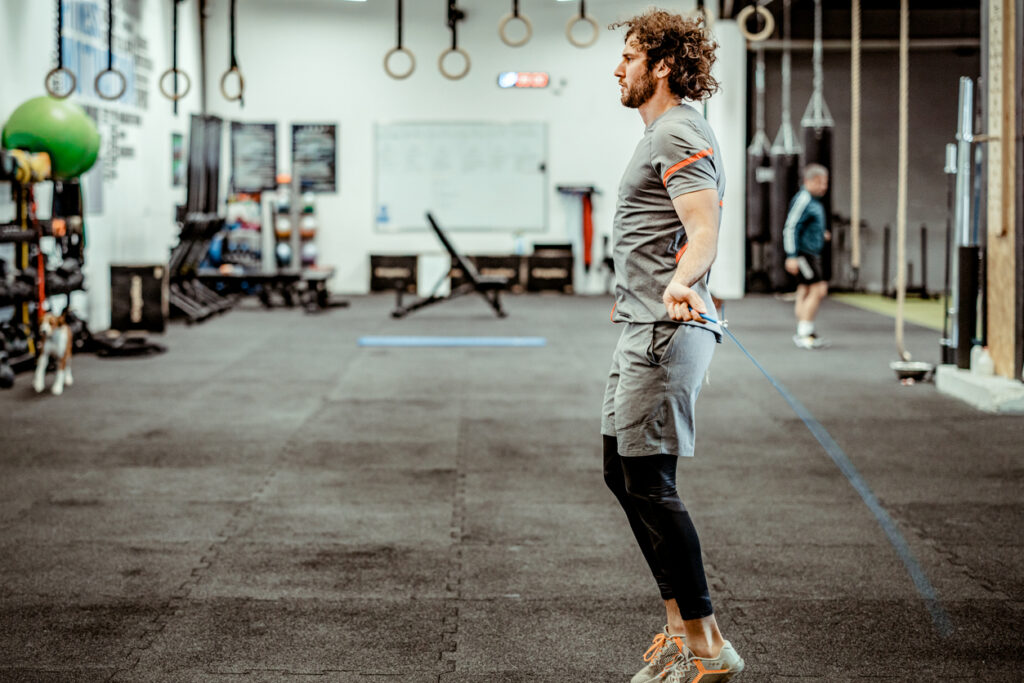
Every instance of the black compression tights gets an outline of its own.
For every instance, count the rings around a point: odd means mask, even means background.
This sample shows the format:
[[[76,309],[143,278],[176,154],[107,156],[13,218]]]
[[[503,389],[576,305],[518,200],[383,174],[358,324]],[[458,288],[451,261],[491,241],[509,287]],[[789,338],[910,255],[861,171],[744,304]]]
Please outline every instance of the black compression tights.
[[[705,617],[713,613],[702,561],[698,536],[690,517],[677,493],[675,475],[678,457],[673,455],[659,455],[624,458],[617,454],[617,438],[604,435],[604,475],[606,483],[623,507],[634,535],[656,580],[663,599],[675,599],[683,619],[687,620]]]

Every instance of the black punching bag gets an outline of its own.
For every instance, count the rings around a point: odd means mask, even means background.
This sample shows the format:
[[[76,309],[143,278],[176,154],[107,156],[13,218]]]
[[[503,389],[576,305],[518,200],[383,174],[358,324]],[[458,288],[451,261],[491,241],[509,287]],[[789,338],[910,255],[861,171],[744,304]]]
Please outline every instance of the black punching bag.
[[[799,153],[777,153],[773,150],[771,158],[771,166],[774,176],[771,188],[770,217],[771,238],[770,243],[771,249],[767,259],[769,272],[773,287],[778,290],[790,287],[791,277],[785,270],[785,262],[786,256],[783,244],[783,232],[791,200],[800,188],[800,162]]]
[[[804,126],[803,131],[804,165],[815,163],[824,167],[829,171],[830,181],[826,194],[820,198],[824,208],[826,220],[826,230],[832,234],[832,146],[834,129],[830,126],[822,127],[816,127]],[[830,281],[832,276],[832,253],[833,242],[826,242],[822,255],[824,276],[826,281]]]
[[[749,241],[756,242],[766,242],[771,238],[770,221],[771,183],[773,175],[770,159],[765,150],[757,150],[752,147],[748,148],[747,157],[746,232]]]

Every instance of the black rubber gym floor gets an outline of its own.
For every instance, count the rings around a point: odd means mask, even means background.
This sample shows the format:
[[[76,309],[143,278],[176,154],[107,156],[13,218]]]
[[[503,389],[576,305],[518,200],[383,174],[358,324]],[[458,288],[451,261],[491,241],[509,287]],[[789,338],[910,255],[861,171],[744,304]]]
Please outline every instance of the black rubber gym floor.
[[[150,359],[74,358],[74,385],[60,397],[33,394],[27,374],[0,401],[0,681],[341,681],[590,683],[628,681],[664,617],[657,594],[621,512],[601,481],[599,406],[617,328],[609,323],[607,297],[508,298],[509,319],[497,320],[483,302],[469,298],[392,321],[389,297],[355,298],[351,307],[319,315],[243,308],[195,327],[173,326],[164,341],[170,352]],[[699,528],[721,626],[749,665],[738,681],[1024,681],[1024,418],[989,416],[937,393],[933,385],[900,386],[886,364],[895,357],[891,319],[828,301],[818,327],[835,345],[817,353],[793,348],[790,305],[766,297],[729,302],[726,315],[734,332],[836,441],[907,545],[893,544],[862,497],[789,405],[728,339],[719,349],[698,408],[697,458],[680,463],[681,493]],[[546,336],[543,349],[357,348],[360,335]],[[938,333],[910,326],[907,344],[920,360],[938,356]],[[916,584],[901,553],[921,568]],[[935,590],[932,604],[922,597],[921,584]]]

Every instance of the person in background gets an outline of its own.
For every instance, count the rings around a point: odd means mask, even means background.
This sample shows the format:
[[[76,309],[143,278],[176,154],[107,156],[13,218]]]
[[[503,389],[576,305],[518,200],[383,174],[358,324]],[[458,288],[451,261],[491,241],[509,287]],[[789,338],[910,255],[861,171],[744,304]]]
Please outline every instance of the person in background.
[[[827,346],[826,342],[817,336],[815,328],[815,319],[821,304],[828,292],[828,283],[824,276],[822,253],[829,236],[827,231],[825,209],[820,199],[827,193],[829,181],[829,172],[824,166],[813,163],[807,165],[803,172],[803,186],[791,201],[783,232],[783,244],[786,256],[785,270],[798,278],[795,305],[797,328],[793,341],[797,347],[803,349],[815,349]]]

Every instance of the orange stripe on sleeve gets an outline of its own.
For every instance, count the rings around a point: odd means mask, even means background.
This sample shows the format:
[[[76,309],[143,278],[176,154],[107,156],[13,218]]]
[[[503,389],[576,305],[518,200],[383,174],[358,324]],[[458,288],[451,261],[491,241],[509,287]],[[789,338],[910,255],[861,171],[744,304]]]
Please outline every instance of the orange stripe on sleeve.
[[[667,182],[670,176],[681,169],[705,157],[713,155],[713,148],[706,148],[708,149],[702,150],[678,163],[669,168],[665,173],[663,178],[663,182],[667,187]]]
[[[688,244],[684,244],[677,252],[675,256],[675,262],[678,263],[681,259],[683,255],[687,248]]]

